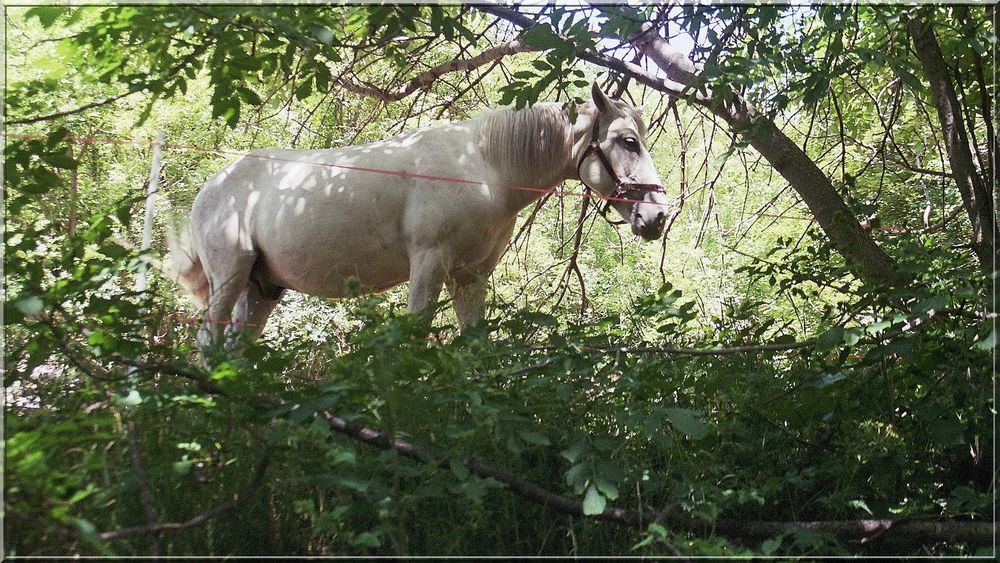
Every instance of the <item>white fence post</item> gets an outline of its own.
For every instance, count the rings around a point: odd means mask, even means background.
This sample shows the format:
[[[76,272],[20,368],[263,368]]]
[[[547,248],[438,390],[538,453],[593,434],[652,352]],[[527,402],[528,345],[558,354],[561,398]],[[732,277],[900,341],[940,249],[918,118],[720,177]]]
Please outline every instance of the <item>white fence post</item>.
[[[152,162],[148,185],[143,233],[140,250],[145,251],[150,248],[152,240],[152,230],[155,208],[155,198],[158,187],[158,183],[161,165],[161,148],[165,141],[165,131],[161,129],[157,133],[156,139],[153,148]],[[148,261],[145,261],[140,268],[136,278],[135,289],[136,293],[142,293],[146,290],[147,282]]]

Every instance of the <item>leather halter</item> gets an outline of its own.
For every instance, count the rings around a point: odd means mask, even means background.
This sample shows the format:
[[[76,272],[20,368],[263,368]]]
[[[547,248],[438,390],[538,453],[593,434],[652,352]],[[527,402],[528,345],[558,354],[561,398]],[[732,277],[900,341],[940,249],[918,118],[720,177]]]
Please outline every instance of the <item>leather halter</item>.
[[[663,185],[628,182],[624,182],[619,176],[605,153],[600,146],[599,133],[599,114],[594,117],[591,139],[588,146],[578,161],[577,173],[585,188],[597,194],[606,201],[601,213],[611,224],[624,224],[624,221],[611,221],[606,215],[612,203],[619,201],[636,199],[629,196],[641,191],[665,193]],[[615,189],[610,196],[603,196],[600,191],[587,184],[580,172],[583,162],[591,155],[597,156],[605,170],[615,182]],[[639,202],[634,200],[633,209]]]

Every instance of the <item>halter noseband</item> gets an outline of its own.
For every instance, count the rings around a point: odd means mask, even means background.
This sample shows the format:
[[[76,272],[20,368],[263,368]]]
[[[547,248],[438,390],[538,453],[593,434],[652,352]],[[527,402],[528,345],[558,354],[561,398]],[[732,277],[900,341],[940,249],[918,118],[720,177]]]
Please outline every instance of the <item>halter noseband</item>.
[[[606,197],[601,194],[606,202],[600,212],[611,224],[624,224],[624,221],[611,221],[606,215],[611,205],[615,201],[628,200],[633,199],[628,197],[631,193],[642,191],[665,193],[664,186],[657,184],[649,184],[629,182],[624,182],[615,171],[613,166],[600,146],[599,133],[599,114],[594,117],[591,139],[588,146],[578,161],[577,173],[585,188],[600,195],[600,192],[586,183],[580,171],[584,160],[593,154],[597,156],[605,170],[615,182],[615,189],[611,195]],[[633,202],[633,207],[639,202]]]

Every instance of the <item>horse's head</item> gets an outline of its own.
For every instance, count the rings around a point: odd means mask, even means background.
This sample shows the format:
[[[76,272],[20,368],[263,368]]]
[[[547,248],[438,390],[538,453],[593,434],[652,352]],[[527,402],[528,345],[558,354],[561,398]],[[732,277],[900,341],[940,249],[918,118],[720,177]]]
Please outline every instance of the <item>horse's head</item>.
[[[662,235],[666,220],[666,194],[645,144],[646,128],[639,111],[627,103],[610,99],[595,83],[591,89],[595,111],[592,121],[584,125],[587,129],[578,152],[577,171],[584,185],[605,197],[610,207],[614,208],[631,227],[633,233],[648,241],[657,239]]]

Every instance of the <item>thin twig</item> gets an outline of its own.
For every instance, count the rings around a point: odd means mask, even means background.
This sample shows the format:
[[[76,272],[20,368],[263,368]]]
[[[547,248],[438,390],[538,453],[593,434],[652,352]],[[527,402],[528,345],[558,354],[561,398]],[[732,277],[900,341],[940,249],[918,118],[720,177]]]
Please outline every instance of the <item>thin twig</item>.
[[[132,466],[139,489],[139,499],[145,513],[148,526],[154,528],[159,525],[159,521],[155,504],[152,495],[148,477],[143,464],[140,445],[135,423],[130,417],[126,425],[126,430]],[[160,553],[160,534],[155,531],[149,534],[149,554],[153,557],[158,557]]]
[[[106,541],[134,535],[147,534],[174,533],[202,525],[210,519],[223,513],[236,508],[247,501],[257,490],[263,482],[264,477],[271,460],[266,450],[264,456],[258,464],[254,473],[245,489],[233,497],[233,499],[182,522],[175,522],[126,528],[105,532],[98,535],[100,539]]]

